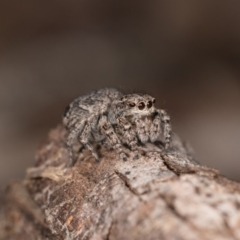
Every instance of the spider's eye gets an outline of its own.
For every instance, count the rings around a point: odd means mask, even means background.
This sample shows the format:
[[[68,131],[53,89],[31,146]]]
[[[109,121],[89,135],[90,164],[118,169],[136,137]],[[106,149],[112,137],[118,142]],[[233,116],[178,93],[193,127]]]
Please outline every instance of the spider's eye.
[[[139,110],[143,110],[145,107],[145,106],[144,102],[140,102],[138,106]]]
[[[131,107],[135,107],[135,103],[131,102],[127,104]]]
[[[148,101],[147,106],[149,108],[153,107],[152,106],[152,102],[150,101]]]
[[[156,101],[155,97],[152,101],[153,105]]]

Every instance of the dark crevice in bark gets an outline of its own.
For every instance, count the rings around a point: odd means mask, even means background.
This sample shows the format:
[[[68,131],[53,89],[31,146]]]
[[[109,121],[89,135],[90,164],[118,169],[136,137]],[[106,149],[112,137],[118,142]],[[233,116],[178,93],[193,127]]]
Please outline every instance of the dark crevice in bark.
[[[136,196],[137,196],[140,201],[143,201],[138,193],[137,193],[132,189],[127,180],[125,176],[121,173],[115,169],[114,170],[114,171],[119,178],[123,181],[125,185],[129,190],[130,192]]]
[[[194,226],[188,218],[180,214],[175,207],[173,203],[173,199],[172,201],[165,196],[164,195],[160,195],[160,196],[166,204],[168,208],[177,218],[181,220],[181,222],[186,223],[184,224],[188,225],[197,232],[200,232],[200,230]]]
[[[110,237],[113,225],[113,221],[112,221],[109,227],[108,232],[106,238],[106,240],[110,240]]]

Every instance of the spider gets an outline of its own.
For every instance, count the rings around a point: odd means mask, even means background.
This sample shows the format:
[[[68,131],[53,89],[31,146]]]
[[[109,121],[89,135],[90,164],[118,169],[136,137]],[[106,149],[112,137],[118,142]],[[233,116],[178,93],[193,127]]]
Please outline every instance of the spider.
[[[93,92],[88,95],[81,96],[73,101],[66,109],[63,118],[63,123],[68,131],[68,136],[66,141],[70,156],[73,159],[73,145],[76,139],[86,148],[90,150],[96,161],[99,161],[99,156],[94,146],[94,142],[98,143],[103,142],[105,143],[117,152],[120,158],[125,161],[127,160],[127,155],[125,149],[125,145],[132,151],[137,152],[140,145],[143,145],[148,142],[154,142],[158,141],[161,135],[163,138],[164,149],[168,148],[171,141],[171,129],[170,118],[165,110],[157,109],[154,105],[156,99],[149,95],[140,93],[126,94],[112,88],[105,88]],[[76,162],[73,160],[72,165]]]

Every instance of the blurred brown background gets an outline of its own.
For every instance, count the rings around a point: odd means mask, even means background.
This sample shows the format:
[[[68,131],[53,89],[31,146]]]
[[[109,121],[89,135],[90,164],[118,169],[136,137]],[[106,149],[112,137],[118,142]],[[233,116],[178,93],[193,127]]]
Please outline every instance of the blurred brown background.
[[[102,87],[119,87],[126,90],[144,91],[156,96],[158,106],[167,110],[172,118],[174,130],[184,139],[190,142],[196,152],[199,161],[206,165],[218,168],[230,178],[240,180],[240,55],[240,1],[168,0],[129,0],[115,1],[105,0],[101,1],[95,0],[68,1],[56,0],[41,1],[33,0],[11,1],[0,1],[0,149],[0,187],[13,180],[23,178],[26,168],[34,164],[34,153],[40,143],[46,136],[48,131],[61,121],[61,115],[66,105],[77,96]]]

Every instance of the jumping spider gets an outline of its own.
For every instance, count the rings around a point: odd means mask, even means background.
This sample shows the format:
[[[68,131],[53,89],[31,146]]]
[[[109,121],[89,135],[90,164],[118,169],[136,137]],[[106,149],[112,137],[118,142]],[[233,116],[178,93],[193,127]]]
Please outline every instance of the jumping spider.
[[[171,131],[170,118],[164,110],[156,109],[154,105],[155,99],[149,95],[140,93],[128,94],[124,94],[115,89],[109,88],[105,88],[93,92],[88,95],[82,96],[74,100],[66,109],[63,118],[63,124],[69,132],[67,139],[67,147],[71,157],[73,160],[73,145],[76,139],[85,147],[89,149],[97,161],[99,160],[98,154],[94,148],[93,142],[103,142],[112,147],[118,154],[122,160],[127,161],[127,155],[124,149],[124,144],[132,151],[137,152],[140,145],[143,145],[148,142],[154,142],[158,140],[161,135],[164,139],[163,143],[166,150],[171,142]]]

